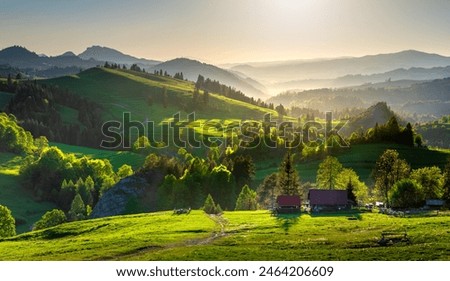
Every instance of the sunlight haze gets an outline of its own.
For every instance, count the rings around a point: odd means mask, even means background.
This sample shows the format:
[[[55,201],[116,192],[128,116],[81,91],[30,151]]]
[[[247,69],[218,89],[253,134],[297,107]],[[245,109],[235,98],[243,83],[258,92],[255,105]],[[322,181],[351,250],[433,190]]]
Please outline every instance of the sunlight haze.
[[[166,60],[178,57],[188,57],[211,63],[225,63],[319,58],[326,57],[359,56],[413,49],[450,56],[450,1],[360,1],[352,0],[340,1],[314,0],[290,1],[202,1],[139,1],[56,1],[52,0],[32,1],[1,1],[0,3],[0,24],[2,28],[0,48],[18,44],[36,52],[54,56],[70,50],[78,54],[91,45],[107,46],[138,57],[160,60]]]

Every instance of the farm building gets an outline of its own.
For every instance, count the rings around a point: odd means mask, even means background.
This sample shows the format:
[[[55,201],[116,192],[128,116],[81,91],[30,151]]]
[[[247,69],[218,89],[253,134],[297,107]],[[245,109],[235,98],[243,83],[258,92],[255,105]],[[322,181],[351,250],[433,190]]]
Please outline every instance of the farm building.
[[[276,213],[281,214],[285,214],[300,213],[301,200],[299,196],[295,195],[281,195],[277,197],[276,201],[277,205],[276,209]]]
[[[347,190],[332,190],[314,189],[310,189],[308,194],[309,204],[313,211],[328,210],[339,210],[348,208],[349,204],[348,199],[348,195]]]
[[[428,199],[427,198],[425,207],[434,209],[438,209],[444,206],[445,202],[444,200],[434,199]]]

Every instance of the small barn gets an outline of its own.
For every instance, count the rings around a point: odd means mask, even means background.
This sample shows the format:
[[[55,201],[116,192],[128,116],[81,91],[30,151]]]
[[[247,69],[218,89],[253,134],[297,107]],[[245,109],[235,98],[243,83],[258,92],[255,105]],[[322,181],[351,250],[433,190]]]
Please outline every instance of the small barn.
[[[439,209],[443,207],[445,203],[445,201],[444,200],[434,199],[427,199],[426,201],[426,205],[425,207],[433,209]]]
[[[309,204],[313,211],[328,210],[340,210],[345,209],[349,207],[348,194],[347,190],[334,190],[314,189],[310,189],[308,194]]]
[[[276,202],[277,204],[276,209],[276,213],[281,214],[291,214],[300,213],[301,200],[299,196],[295,195],[281,195],[277,197]]]

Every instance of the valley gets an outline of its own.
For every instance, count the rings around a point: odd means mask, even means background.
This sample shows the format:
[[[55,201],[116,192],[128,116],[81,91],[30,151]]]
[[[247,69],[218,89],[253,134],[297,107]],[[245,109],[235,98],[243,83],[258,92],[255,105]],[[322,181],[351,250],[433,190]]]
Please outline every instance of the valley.
[[[40,56],[22,47],[15,46],[0,51],[0,63],[7,63],[6,71],[20,71],[0,77],[0,204],[12,212],[15,233],[0,238],[0,255],[2,260],[400,260],[448,260],[447,234],[450,198],[449,95],[448,57],[414,51],[351,58],[280,62],[231,66],[227,69],[185,58],[162,61],[134,57],[106,47],[94,46],[79,55],[69,52],[57,57]],[[344,211],[315,212],[309,205],[309,191],[317,189],[346,191],[348,201]],[[270,215],[278,195],[296,196],[302,203],[300,214],[292,216]],[[383,232],[407,231],[412,242],[382,247],[378,242]],[[369,209],[376,201],[412,215],[390,216],[381,208]],[[429,200],[443,201],[437,210],[427,205]],[[276,95],[269,95],[273,85],[278,86]],[[181,210],[181,216],[171,210]]]

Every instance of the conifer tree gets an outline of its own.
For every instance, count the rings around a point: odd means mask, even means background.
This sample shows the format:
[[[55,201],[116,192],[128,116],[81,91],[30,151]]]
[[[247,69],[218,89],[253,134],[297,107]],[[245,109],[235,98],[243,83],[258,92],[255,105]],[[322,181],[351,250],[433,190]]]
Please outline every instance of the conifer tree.
[[[281,191],[283,195],[299,195],[300,187],[300,179],[293,163],[292,158],[290,151],[288,151],[281,164],[277,180],[277,189]]]

